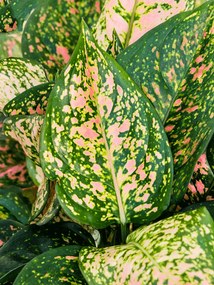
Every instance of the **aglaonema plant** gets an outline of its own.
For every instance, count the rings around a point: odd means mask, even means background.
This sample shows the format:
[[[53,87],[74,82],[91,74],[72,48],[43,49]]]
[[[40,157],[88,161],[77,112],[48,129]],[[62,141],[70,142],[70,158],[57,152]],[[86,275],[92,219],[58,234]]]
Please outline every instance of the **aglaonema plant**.
[[[3,128],[1,135],[0,211],[0,284],[127,284],[131,285],[146,284],[197,284],[210,285],[214,283],[213,132],[214,128],[213,91],[213,40],[214,28],[213,21],[214,1],[127,1],[123,0],[91,1],[24,1],[0,1],[0,37],[2,53],[0,64],[0,109]]]

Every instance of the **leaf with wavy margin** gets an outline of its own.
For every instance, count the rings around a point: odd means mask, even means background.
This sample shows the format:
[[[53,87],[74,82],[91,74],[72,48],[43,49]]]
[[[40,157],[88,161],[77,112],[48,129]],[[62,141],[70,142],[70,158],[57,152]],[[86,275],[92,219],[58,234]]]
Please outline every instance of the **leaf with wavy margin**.
[[[85,24],[83,24],[83,31],[77,47],[69,64],[58,79],[51,94],[41,135],[42,143],[40,153],[42,168],[49,179],[57,178],[56,190],[60,203],[68,215],[79,222],[100,228],[116,222],[123,225],[132,222],[147,222],[157,217],[167,206],[169,202],[171,187],[172,168],[171,153],[163,127],[159,118],[149,101],[140,91],[131,79],[111,56],[99,49]]]
[[[81,271],[88,284],[94,284],[98,285],[107,284],[151,284],[162,285],[177,284],[182,285],[186,284],[197,285],[214,284],[214,221],[205,207],[192,211],[184,213],[171,217],[148,226],[139,228],[128,236],[126,245],[108,247],[106,248],[95,248],[85,247],[80,252],[79,262]]]

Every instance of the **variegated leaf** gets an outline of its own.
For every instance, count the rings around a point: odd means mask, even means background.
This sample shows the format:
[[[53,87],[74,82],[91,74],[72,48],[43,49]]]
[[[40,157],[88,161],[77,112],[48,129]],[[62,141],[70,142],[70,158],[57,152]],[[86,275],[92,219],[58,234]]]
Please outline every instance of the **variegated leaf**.
[[[186,78],[186,72],[191,66],[194,60],[203,56],[204,50],[199,48],[203,41],[203,46],[207,45],[203,39],[203,35],[208,32],[212,19],[210,18],[211,6],[210,2],[192,12],[188,12],[182,13],[172,18],[149,32],[139,39],[137,42],[126,49],[117,57],[117,60],[140,87],[154,105],[163,122],[167,119],[171,106],[175,100],[178,93],[178,88]],[[167,62],[167,68],[164,67],[165,62]],[[165,71],[163,75],[162,71],[162,67]],[[175,104],[179,104],[178,100]]]
[[[20,57],[22,56],[21,47],[21,33],[19,32],[12,32],[10,33],[0,33],[0,59],[11,57]]]
[[[0,220],[8,220],[6,219],[16,220],[14,216],[13,216],[9,210],[3,206],[0,205]]]
[[[31,88],[18,95],[7,103],[4,108],[3,111],[6,116],[21,115],[30,115],[37,114],[41,115],[46,113],[45,112],[47,105],[49,95],[54,85],[54,83],[43,83],[43,84],[31,87]]]
[[[5,134],[9,136],[18,141],[21,145],[26,155],[31,159],[38,165],[40,165],[39,152],[39,148],[40,142],[39,144],[40,137],[41,127],[45,118],[41,115],[31,115],[27,116],[23,115],[18,115],[16,116],[12,116],[5,119],[4,124],[4,130]]]
[[[68,222],[58,223],[56,228],[56,224],[51,224],[43,226],[30,225],[25,227],[12,236],[8,242],[0,249],[0,284],[13,281],[24,266],[28,262],[38,255],[51,249],[56,248],[61,246],[72,245],[83,245],[87,246],[90,245],[94,245],[94,241],[90,234],[77,224],[72,223]]]
[[[147,98],[140,91],[130,78],[111,56],[101,51],[95,43],[87,27],[83,23],[83,31],[77,47],[69,64],[58,79],[50,97],[41,138],[42,142],[40,156],[43,169],[50,179],[57,178],[57,184],[56,188],[59,200],[66,213],[71,217],[79,222],[101,228],[116,222],[122,224],[133,222],[147,222],[157,217],[168,206],[171,188],[172,167],[171,154],[163,127],[158,116]]]
[[[49,71],[51,76],[55,76],[55,73],[62,68],[64,64],[68,62],[76,44],[79,36],[81,19],[83,17],[88,24],[91,25],[96,21],[100,12],[100,0],[91,0],[85,1],[81,0],[69,1],[46,0],[32,13],[24,28],[22,42],[22,48],[24,57],[36,59],[41,62]]]
[[[11,32],[17,29],[17,23],[12,13],[10,5],[7,3],[4,4],[4,5],[0,7],[0,33],[5,32]]]
[[[118,35],[121,42],[124,47],[127,47],[138,39],[144,34],[159,24],[165,21],[174,15],[186,10],[194,8],[196,0],[167,0],[163,0],[159,1],[155,0],[144,1],[140,0],[132,0],[128,1],[124,0],[107,0],[105,3],[104,8],[96,25],[94,29],[95,38],[98,42],[101,47],[106,50],[113,39],[113,31],[115,30]]]
[[[81,273],[79,269],[78,262],[78,255],[81,248],[80,246],[65,246],[53,249],[52,249],[36,257],[25,266],[19,274],[13,284],[14,285],[18,285],[29,284],[33,285],[44,284],[46,285],[51,284],[58,284],[56,285],[65,284],[73,284],[77,285],[82,284],[87,284]]]
[[[29,187],[32,183],[27,173],[25,158],[23,151],[20,145],[15,141],[3,135],[2,131],[2,127],[4,118],[3,114],[0,113],[0,186],[7,185],[16,185],[22,187]]]
[[[88,284],[94,284],[98,285],[109,284],[125,284],[129,285],[133,284],[137,285],[146,284],[167,285],[174,284],[185,285],[189,284],[194,285],[210,285],[214,283],[214,222],[208,211],[204,207],[196,210],[180,214],[139,229],[135,231],[128,236],[126,245],[103,248],[95,248],[85,247],[80,252],[80,268]]]
[[[195,163],[204,150],[213,132],[213,79],[212,71],[213,41],[213,1],[209,1],[197,9],[193,12],[189,12],[176,16],[148,33],[132,46],[119,55],[118,60],[141,87],[155,106],[163,121],[166,121],[166,131],[168,135],[173,154],[175,170],[173,203],[182,198],[186,190],[192,174]],[[152,64],[152,72],[147,71],[150,67]],[[145,56],[149,49],[150,51],[149,55]],[[137,71],[142,69],[142,73]],[[144,50],[144,42],[146,45]]]
[[[8,219],[6,220],[0,220],[0,244],[0,248],[18,231],[22,228],[24,227],[24,225],[18,222],[13,220]],[[0,214],[1,212],[1,205],[0,207]],[[0,215],[0,219],[1,219],[1,213]]]
[[[26,157],[26,164],[29,175],[35,185],[38,186],[43,183],[44,179],[45,179],[43,170],[42,170],[41,166],[35,164],[34,161],[33,161],[28,157]]]
[[[6,59],[0,60],[0,83],[1,81],[0,88],[0,111],[2,111],[5,105],[12,99],[19,94],[33,86],[43,83],[47,82],[46,76],[44,71],[41,66],[32,61],[26,59],[16,58],[8,58]]]
[[[27,203],[22,194],[22,190],[18,188],[13,186],[14,187],[4,187],[6,188],[1,187],[0,192],[0,205],[1,205],[7,209],[18,221],[24,224],[27,224],[29,219],[30,211],[29,205]]]

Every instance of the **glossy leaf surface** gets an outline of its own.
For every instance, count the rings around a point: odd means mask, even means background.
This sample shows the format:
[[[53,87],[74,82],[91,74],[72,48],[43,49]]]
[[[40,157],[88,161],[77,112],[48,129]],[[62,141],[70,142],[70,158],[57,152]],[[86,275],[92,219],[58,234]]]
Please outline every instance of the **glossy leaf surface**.
[[[128,1],[124,0],[107,0],[105,3],[104,8],[94,30],[95,32],[95,38],[98,42],[101,47],[106,50],[113,39],[114,29],[118,35],[121,42],[124,47],[127,47],[138,39],[144,34],[159,24],[165,21],[174,15],[183,11],[194,8],[195,4],[195,0],[172,0],[168,1],[164,0],[158,1],[154,0],[146,1],[140,1],[132,0]]]
[[[0,61],[0,79],[1,83],[0,88],[0,111],[2,111],[5,105],[12,99],[19,94],[33,86],[38,85],[47,81],[45,73],[41,66],[36,64],[36,63],[26,59],[16,58],[8,58]]]
[[[31,225],[22,229],[13,236],[0,250],[0,283],[2,283],[14,280],[16,276],[25,264],[38,255],[52,248],[68,245],[90,245],[94,244],[93,240],[89,233],[76,224],[70,223],[58,223],[57,226],[54,224],[42,226]]]
[[[18,115],[16,116],[12,116],[7,118],[4,122],[4,130],[5,134],[18,141],[21,145],[26,155],[31,159],[38,165],[40,165],[40,162],[38,154],[39,154],[39,142],[41,129],[42,123],[43,125],[44,117],[41,115],[30,115],[28,116]]]
[[[168,206],[170,193],[172,171],[170,150],[164,130],[158,116],[150,103],[124,71],[108,53],[102,53],[96,45],[87,27],[83,23],[83,32],[77,47],[69,64],[60,77],[51,93],[41,138],[42,143],[40,155],[43,169],[50,179],[57,178],[57,192],[59,200],[66,213],[77,221],[97,227],[103,227],[115,222],[125,224],[133,221],[140,222],[152,220],[159,215]]]
[[[18,95],[7,103],[4,108],[3,111],[6,116],[19,115],[31,115],[36,114],[40,115],[45,114],[45,112],[47,105],[49,95],[52,89],[54,84],[52,83],[43,83],[45,84],[38,85],[31,88]]]
[[[27,173],[25,159],[23,151],[20,145],[15,141],[5,136],[2,131],[4,116],[0,113],[0,186],[7,185],[16,185],[22,187],[26,187],[31,185],[32,183]]]
[[[29,217],[30,213],[30,209],[28,203],[27,205],[27,200],[24,199],[21,189],[18,188],[14,186],[13,187],[1,188],[0,191],[0,205],[4,206],[18,221],[24,224],[27,224]]]
[[[81,0],[69,1],[46,0],[41,3],[31,15],[24,29],[22,41],[22,49],[25,57],[35,59],[43,63],[43,64],[53,77],[56,72],[62,68],[65,63],[67,63],[73,51],[79,37],[81,19],[83,18],[91,26],[97,19],[100,12],[100,1],[94,0],[85,1]]]
[[[27,282],[32,285],[45,284],[53,284],[57,285],[64,284],[87,284],[82,275],[79,269],[78,262],[78,255],[81,248],[80,246],[65,246],[53,249],[52,249],[36,257],[24,267],[17,277],[13,284],[16,285],[26,284]]]
[[[80,268],[88,284],[153,284],[162,285],[177,284],[181,285],[188,284],[194,285],[209,284],[213,284],[214,280],[214,238],[214,222],[206,208],[201,208],[196,210],[180,214],[139,229],[130,234],[127,239],[127,244],[122,246],[115,246],[97,249],[95,248],[83,248],[80,252]]]
[[[176,16],[148,33],[136,43],[128,48],[118,56],[117,60],[127,71],[141,87],[155,106],[163,121],[167,121],[165,129],[168,135],[174,159],[174,164],[175,168],[173,202],[180,200],[184,194],[191,177],[194,166],[200,156],[204,151],[213,131],[213,78],[212,73],[213,39],[213,1],[209,1],[197,9],[193,12],[189,12]]]

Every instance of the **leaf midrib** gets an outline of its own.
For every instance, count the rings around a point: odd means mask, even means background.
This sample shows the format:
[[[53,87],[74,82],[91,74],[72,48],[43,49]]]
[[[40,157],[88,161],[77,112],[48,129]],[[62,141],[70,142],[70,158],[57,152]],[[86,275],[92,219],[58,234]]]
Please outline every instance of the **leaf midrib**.
[[[130,38],[131,40],[131,35],[134,23],[135,13],[137,8],[138,0],[135,0],[135,3],[132,11],[131,18],[129,24],[128,30],[125,43],[125,47],[124,48],[128,47],[129,46]]]

